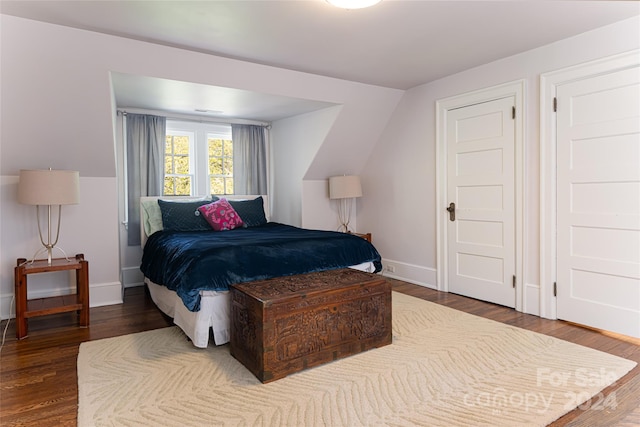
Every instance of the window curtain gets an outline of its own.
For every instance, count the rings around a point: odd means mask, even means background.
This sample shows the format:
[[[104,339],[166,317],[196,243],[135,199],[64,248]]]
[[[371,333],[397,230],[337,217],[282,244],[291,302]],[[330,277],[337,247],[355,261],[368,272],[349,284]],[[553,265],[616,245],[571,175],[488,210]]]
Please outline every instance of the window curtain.
[[[267,162],[266,164],[267,153],[266,144],[267,130],[264,126],[232,124],[233,156],[234,193],[240,195],[247,194],[256,195],[267,194]]]
[[[140,228],[140,196],[162,196],[164,179],[164,155],[166,135],[166,117],[126,113],[126,122],[127,166],[128,242],[129,246],[141,245]]]

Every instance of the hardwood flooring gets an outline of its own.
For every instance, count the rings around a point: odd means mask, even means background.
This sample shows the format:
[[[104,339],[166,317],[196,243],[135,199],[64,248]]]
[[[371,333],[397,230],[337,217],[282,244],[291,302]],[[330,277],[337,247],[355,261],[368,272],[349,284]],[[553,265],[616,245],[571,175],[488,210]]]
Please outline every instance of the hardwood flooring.
[[[83,342],[171,326],[172,322],[156,308],[145,289],[141,287],[126,289],[124,304],[91,309],[90,328],[78,328],[74,312],[29,319],[29,337],[16,342],[14,322],[10,324],[0,356],[0,426],[76,426],[78,396],[76,364],[79,345]],[[609,397],[609,405],[585,404],[555,422],[550,426],[640,426],[640,342],[624,337],[616,337],[561,321],[553,321],[517,312],[511,309],[452,294],[444,293],[391,279],[394,290],[476,315],[559,338],[636,361],[639,365],[615,384],[602,391],[602,397]],[[611,407],[615,398],[616,408]]]

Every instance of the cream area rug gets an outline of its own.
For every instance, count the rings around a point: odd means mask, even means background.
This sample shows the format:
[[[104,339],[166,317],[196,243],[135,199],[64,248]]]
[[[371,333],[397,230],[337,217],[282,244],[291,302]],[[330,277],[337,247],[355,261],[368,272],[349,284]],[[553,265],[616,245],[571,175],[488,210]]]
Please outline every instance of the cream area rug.
[[[544,426],[596,396],[600,405],[607,406],[607,396],[599,396],[600,391],[620,378],[635,366],[635,362],[543,335],[499,323],[395,292],[393,296],[393,344],[310,369],[264,385],[230,355],[228,345],[196,349],[178,328],[174,327],[83,343],[78,356],[79,404],[78,422],[79,426],[310,426]]]

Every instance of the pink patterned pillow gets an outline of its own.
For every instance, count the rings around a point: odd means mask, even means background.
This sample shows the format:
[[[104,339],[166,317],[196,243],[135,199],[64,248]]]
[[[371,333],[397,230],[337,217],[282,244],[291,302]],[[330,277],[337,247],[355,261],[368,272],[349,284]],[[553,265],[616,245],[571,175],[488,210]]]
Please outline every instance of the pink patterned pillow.
[[[198,210],[215,231],[231,230],[235,228],[243,226],[243,221],[226,199],[222,198],[221,199],[211,203],[199,207]]]

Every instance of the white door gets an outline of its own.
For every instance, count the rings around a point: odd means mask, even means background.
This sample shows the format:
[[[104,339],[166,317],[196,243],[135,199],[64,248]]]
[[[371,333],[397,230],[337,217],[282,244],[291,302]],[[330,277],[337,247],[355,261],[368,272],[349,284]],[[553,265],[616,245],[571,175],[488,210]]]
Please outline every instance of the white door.
[[[515,307],[515,289],[513,279],[515,272],[515,121],[512,116],[516,98],[512,96],[504,98],[447,111],[447,201],[450,211],[447,215],[447,261],[448,291],[510,307]]]
[[[557,86],[557,93],[557,312],[558,318],[640,338],[640,70],[636,67]]]

